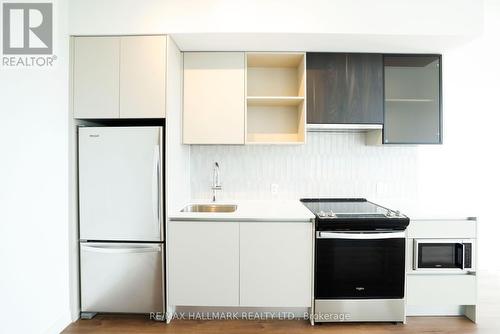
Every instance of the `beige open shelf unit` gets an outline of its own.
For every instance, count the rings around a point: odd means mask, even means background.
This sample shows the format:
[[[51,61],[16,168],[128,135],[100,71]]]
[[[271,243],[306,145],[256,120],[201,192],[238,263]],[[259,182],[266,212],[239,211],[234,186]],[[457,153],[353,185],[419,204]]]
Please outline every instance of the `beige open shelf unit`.
[[[300,144],[305,142],[306,117],[305,85],[306,87],[305,53],[265,52],[248,52],[246,56],[246,101],[247,107],[246,118],[246,144]]]

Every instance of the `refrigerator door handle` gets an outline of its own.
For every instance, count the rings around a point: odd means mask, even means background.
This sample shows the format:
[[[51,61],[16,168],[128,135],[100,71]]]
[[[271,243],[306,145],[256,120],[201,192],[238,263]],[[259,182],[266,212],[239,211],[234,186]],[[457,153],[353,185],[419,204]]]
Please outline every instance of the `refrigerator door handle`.
[[[156,145],[154,149],[153,167],[152,180],[152,197],[153,217],[155,217],[155,224],[157,224],[159,232],[159,235],[161,235],[161,231],[160,212],[161,208],[160,203],[160,177],[161,179],[160,172],[160,145]]]
[[[161,250],[160,246],[136,247],[126,247],[122,248],[105,246],[99,246],[81,245],[81,250],[85,251],[97,253],[128,254],[135,253],[141,253],[160,252]]]
[[[157,211],[158,229],[160,237],[161,237],[161,227],[162,219],[161,221],[162,206],[161,202],[163,198],[162,191],[162,169],[161,165],[162,161],[161,162],[162,157],[161,152],[161,147],[159,144],[157,147],[157,184]]]

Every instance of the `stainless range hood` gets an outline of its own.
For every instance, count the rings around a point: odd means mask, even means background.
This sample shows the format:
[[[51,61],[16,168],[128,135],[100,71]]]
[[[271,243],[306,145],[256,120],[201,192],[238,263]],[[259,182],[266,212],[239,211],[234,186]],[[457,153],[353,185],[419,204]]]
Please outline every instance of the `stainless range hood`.
[[[307,124],[307,131],[310,132],[365,132],[373,130],[381,130],[384,126],[381,124]]]

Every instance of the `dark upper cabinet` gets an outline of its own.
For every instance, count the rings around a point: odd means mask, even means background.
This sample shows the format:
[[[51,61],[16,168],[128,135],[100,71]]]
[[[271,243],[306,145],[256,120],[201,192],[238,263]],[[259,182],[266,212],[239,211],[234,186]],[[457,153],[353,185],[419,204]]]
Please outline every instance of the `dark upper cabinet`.
[[[442,126],[441,107],[441,56],[437,55],[384,55],[385,111],[383,138],[384,144],[440,144],[442,140],[441,130]]]
[[[383,114],[383,56],[379,54],[345,53],[307,53],[307,124],[382,124],[384,119]]]

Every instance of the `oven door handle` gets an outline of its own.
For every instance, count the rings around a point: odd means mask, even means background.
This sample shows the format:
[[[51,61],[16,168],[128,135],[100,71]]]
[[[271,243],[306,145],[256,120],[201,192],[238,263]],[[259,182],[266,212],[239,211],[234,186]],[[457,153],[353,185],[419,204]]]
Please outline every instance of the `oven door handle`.
[[[355,233],[337,232],[331,232],[317,231],[317,239],[355,239],[359,240],[382,239],[388,239],[401,238],[405,238],[405,231],[391,232],[359,232]]]

